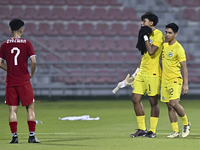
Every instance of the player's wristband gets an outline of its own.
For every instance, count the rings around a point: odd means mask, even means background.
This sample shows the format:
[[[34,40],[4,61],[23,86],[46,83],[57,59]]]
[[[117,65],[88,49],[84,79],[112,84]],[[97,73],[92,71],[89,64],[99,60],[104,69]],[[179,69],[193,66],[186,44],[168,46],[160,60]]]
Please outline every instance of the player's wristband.
[[[148,40],[148,36],[146,35],[143,36],[145,42],[146,41]]]
[[[136,75],[139,71],[139,68],[137,68],[135,72],[134,71],[134,75],[133,73],[132,76],[134,79]]]

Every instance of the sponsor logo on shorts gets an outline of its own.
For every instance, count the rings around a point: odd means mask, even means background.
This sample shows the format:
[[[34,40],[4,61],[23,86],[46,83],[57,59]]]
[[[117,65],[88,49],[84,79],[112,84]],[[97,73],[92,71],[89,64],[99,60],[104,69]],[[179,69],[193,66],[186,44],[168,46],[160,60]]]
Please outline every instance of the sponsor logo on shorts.
[[[134,91],[135,90],[134,86],[132,90]]]
[[[163,95],[162,100],[165,100],[165,97]]]

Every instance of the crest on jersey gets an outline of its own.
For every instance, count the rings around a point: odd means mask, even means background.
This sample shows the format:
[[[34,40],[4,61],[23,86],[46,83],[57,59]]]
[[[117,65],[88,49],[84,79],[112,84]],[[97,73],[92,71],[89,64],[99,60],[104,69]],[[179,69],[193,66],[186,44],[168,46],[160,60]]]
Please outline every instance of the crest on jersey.
[[[169,54],[168,53],[169,57],[172,57],[173,55],[172,51],[173,53],[172,49]]]
[[[152,38],[149,39],[150,44],[154,43],[153,42]]]

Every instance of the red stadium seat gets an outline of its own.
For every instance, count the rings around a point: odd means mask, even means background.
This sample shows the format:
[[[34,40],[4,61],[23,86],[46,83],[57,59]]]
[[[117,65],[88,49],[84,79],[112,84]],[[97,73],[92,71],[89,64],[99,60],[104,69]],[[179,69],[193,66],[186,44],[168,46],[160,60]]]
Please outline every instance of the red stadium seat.
[[[75,54],[71,55],[71,60],[70,58],[71,62],[82,62],[84,60],[82,55],[78,53],[79,54]]]
[[[13,7],[11,10],[11,16],[14,18],[23,18],[24,16],[24,11],[22,7]]]
[[[139,51],[136,47],[136,46],[138,39],[136,38],[132,39],[134,40],[130,40],[131,44],[131,51],[135,51],[139,52]]]
[[[182,4],[185,6],[191,7],[195,7],[200,5],[200,1],[198,0],[182,0]]]
[[[67,4],[68,5],[73,6],[80,5],[80,1],[82,0],[66,0]]]
[[[75,44],[74,51],[87,51],[88,49],[88,43],[86,39],[84,38],[78,38],[77,40],[76,38]]]
[[[7,36],[11,36],[10,29],[9,25],[7,25],[3,23],[0,22],[0,35],[2,36],[3,35]]]
[[[53,0],[40,0],[37,2],[41,5],[51,5],[53,2]]]
[[[86,35],[101,35],[101,32],[100,31],[96,31],[94,28],[93,24],[89,23],[86,23],[82,24],[82,29],[80,30],[86,32]]]
[[[99,75],[97,83],[104,83],[102,84],[109,83],[116,83],[118,81],[116,77],[115,77],[112,75],[117,73],[114,72],[114,73],[110,70],[106,69],[102,69],[98,71],[98,75]]]
[[[79,15],[78,19],[81,20],[90,20],[92,17],[93,13],[91,9],[87,8],[82,8],[81,10],[80,8]]]
[[[103,19],[110,20],[117,20],[121,18],[122,18],[121,12],[120,9],[116,8],[110,8],[108,12],[109,12],[107,16],[105,16],[107,17]]]
[[[92,51],[101,51],[102,47],[102,42],[100,38],[92,38],[91,40],[90,38],[89,45],[89,46],[87,50]]]
[[[42,20],[49,19],[50,15],[51,17],[51,12],[49,8],[45,7],[40,7],[38,10],[38,14],[37,19]]]
[[[97,31],[101,31],[103,35],[106,35],[111,36],[116,35],[116,31],[115,31],[111,29],[110,31],[108,24],[104,23],[101,23],[97,24]]]
[[[134,9],[132,8],[124,8],[122,12],[122,15],[121,20],[130,20],[137,21],[141,19],[139,18],[138,18]]]
[[[181,1],[175,0],[165,0],[168,4],[172,6],[177,7],[183,5],[179,2]]]
[[[112,31],[113,31],[118,35],[123,35],[124,29],[123,24],[118,23],[114,23],[114,25],[113,23],[111,27]]]
[[[66,4],[66,0],[52,0],[52,4],[57,5],[65,5]]]
[[[37,12],[36,14],[37,10],[35,7],[26,7],[25,10],[24,18],[27,19],[31,19],[29,20],[34,19],[38,18],[37,17]]]
[[[28,35],[35,35],[37,31],[35,23],[29,23],[29,22],[25,24],[25,28],[24,33]]]
[[[69,38],[62,38],[61,43],[62,43],[60,49],[62,51],[74,51],[75,44],[74,43],[73,39]]]
[[[117,2],[117,0],[110,0],[109,3],[111,6],[122,6],[122,3]]]
[[[129,53],[131,54],[127,53],[125,56],[125,60],[128,62],[138,61],[138,64],[141,57],[138,57],[138,55],[134,54]]]
[[[97,57],[97,61],[100,62],[110,61],[110,56],[106,53],[100,53]]]
[[[55,35],[59,36],[57,35],[62,35],[66,32],[65,29],[65,25],[61,23],[53,23],[51,32],[48,34],[53,35],[57,36]]]
[[[51,28],[49,23],[41,23],[38,25],[38,29],[36,33],[34,34],[40,36],[49,35],[51,31]]]
[[[117,49],[116,47],[115,51],[127,51],[131,49],[131,44],[128,38],[120,38],[117,43]]]
[[[68,20],[76,20],[79,16],[78,10],[75,8],[67,8],[66,10],[66,14],[65,18]]]
[[[55,7],[52,9],[52,13],[51,17],[48,18],[54,20],[55,19],[56,20],[60,19],[61,20],[65,20],[66,16],[65,18],[65,10],[63,8]]]
[[[92,69],[90,70],[86,69],[88,70],[85,70],[84,75],[84,79],[83,80],[86,84],[90,84],[95,83],[98,79],[96,72]]]
[[[24,1],[22,0],[7,0],[10,1],[10,4],[15,5],[23,5]]]
[[[34,5],[38,4],[38,1],[40,0],[23,0],[24,2],[24,4],[29,5]]]
[[[61,47],[61,44],[59,39],[57,38],[49,38],[48,43],[48,47],[52,49],[53,50],[59,51]]]
[[[0,5],[6,5],[10,4],[10,0],[0,0]]]
[[[47,40],[44,38],[36,38],[36,39],[38,42],[40,44],[47,47],[48,45]]]
[[[78,84],[82,83],[83,79],[82,74],[83,76],[83,71],[79,69],[75,69],[77,70],[73,70],[68,74],[71,76],[66,76],[65,79],[65,83],[68,84]]]
[[[45,59],[45,61],[49,61],[54,62],[58,61],[59,59],[56,55],[49,53],[50,54],[46,54]]]
[[[79,10],[79,15],[77,19],[80,20],[90,20],[91,19],[93,14],[91,9],[87,8],[83,8]]]
[[[127,25],[126,23],[126,29],[119,35],[130,35],[137,36],[139,32],[139,28],[137,24],[132,23],[128,23]]]
[[[67,29],[65,33],[65,34],[70,35],[79,35],[80,29],[79,28],[79,24],[75,23],[70,23],[67,25]]]
[[[86,6],[91,6],[95,4],[95,1],[93,0],[81,0],[80,3],[81,5]]]
[[[94,8],[94,13],[91,19],[94,20],[102,20],[107,16],[106,9],[102,8],[96,8],[95,10]]]
[[[197,21],[198,19],[197,13],[195,9],[192,9],[188,8],[187,10],[187,8],[183,10],[183,19],[193,21]]]
[[[122,54],[115,54],[115,53],[111,55],[111,61],[114,62],[119,62],[117,63],[121,62],[121,64],[124,60],[124,59]]]
[[[109,5],[109,1],[107,0],[94,0],[96,5],[101,6],[105,6]]]
[[[0,12],[0,19],[9,19],[11,15],[11,11],[10,11],[9,7],[3,6],[5,7],[1,7]]]
[[[93,53],[88,53],[90,54],[86,53],[85,57],[84,55],[84,59],[85,65],[84,63],[85,68],[95,68],[96,64],[94,63],[97,63],[97,58],[95,54]]]
[[[116,42],[113,38],[106,38],[105,40],[104,38],[102,51],[114,51],[116,48],[117,47]]]

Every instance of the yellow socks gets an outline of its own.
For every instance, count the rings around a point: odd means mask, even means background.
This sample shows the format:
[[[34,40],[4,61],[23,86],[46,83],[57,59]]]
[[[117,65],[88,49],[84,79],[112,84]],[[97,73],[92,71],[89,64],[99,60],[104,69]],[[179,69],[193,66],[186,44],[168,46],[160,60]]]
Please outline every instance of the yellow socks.
[[[185,113],[185,116],[181,117],[180,117],[182,121],[184,126],[186,125],[187,126],[189,124],[188,119]]]
[[[145,121],[145,116],[138,116],[136,117],[137,119],[139,129],[144,130],[146,130]]]
[[[173,131],[178,133],[179,131],[178,122],[175,122],[171,123]]]
[[[151,117],[150,120],[150,131],[153,131],[151,132],[156,133],[156,129],[158,122],[158,117]]]

